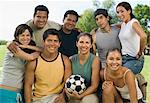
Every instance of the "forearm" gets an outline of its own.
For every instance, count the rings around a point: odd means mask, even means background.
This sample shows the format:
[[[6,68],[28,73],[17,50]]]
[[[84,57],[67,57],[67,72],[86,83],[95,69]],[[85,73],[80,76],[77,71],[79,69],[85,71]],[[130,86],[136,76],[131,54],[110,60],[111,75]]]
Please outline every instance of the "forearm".
[[[42,48],[36,46],[28,45],[19,45],[19,47],[24,48],[25,48],[37,51],[41,52],[42,50]]]
[[[25,84],[25,93],[24,91],[25,95],[24,93],[25,97],[25,103],[31,103],[32,97],[32,87],[30,86],[26,86]]]
[[[143,37],[145,38],[141,38],[140,41],[140,52],[142,53],[144,50],[146,46],[147,42],[147,37]]]
[[[91,86],[87,88],[86,91],[81,94],[81,96],[82,98],[87,95],[95,93],[97,91],[97,87],[99,86]]]
[[[41,52],[42,50],[42,49],[36,46],[34,46],[28,45],[28,49],[30,49]]]

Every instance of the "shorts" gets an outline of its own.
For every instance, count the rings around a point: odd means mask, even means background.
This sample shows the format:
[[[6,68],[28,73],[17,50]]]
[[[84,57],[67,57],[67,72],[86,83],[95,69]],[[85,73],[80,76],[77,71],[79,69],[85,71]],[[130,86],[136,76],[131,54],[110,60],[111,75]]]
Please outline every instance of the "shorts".
[[[133,57],[127,54],[128,55],[123,55],[122,58],[123,62],[122,62],[124,67],[126,67],[131,70],[134,74],[137,74],[141,72],[143,68],[144,62],[144,55],[143,55],[139,58],[138,59],[135,57]]]
[[[95,94],[90,94],[88,95],[87,95],[80,100],[71,99],[71,98],[66,102],[68,103],[99,103],[99,100],[97,95]]]
[[[23,103],[21,93],[19,92],[17,92],[5,89],[0,88],[0,102],[3,103]]]
[[[52,95],[45,96],[41,98],[35,99],[34,98],[32,103],[54,103],[54,101],[58,96],[60,94],[50,94]]]
[[[123,103],[130,103],[130,100],[126,99],[123,99]],[[144,103],[141,98],[140,100],[139,98],[138,103]]]

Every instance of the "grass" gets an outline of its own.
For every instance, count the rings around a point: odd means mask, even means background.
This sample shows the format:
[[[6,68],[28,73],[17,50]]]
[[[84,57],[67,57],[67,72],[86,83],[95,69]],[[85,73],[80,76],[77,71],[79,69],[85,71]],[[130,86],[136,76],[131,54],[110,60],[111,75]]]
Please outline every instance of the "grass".
[[[6,45],[0,45],[0,67],[2,67],[3,62],[6,51]]]
[[[147,91],[147,103],[150,103],[150,56],[145,56],[145,60],[144,67],[142,71],[142,73],[147,81],[148,82]],[[6,52],[6,46],[4,45],[0,45],[0,74],[1,74],[3,59],[4,61],[4,56]]]

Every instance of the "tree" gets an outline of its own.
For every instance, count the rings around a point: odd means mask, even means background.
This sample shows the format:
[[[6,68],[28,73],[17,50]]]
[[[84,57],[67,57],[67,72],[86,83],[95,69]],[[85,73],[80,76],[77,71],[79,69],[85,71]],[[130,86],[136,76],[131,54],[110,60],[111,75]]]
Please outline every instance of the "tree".
[[[84,11],[77,24],[77,28],[80,28],[82,31],[86,32],[90,32],[93,28],[97,28],[97,27],[94,17],[94,10],[92,9],[88,9]],[[114,10],[113,12],[113,8],[115,4],[113,0],[106,0],[102,2],[102,4],[97,0],[93,0],[93,4],[95,8],[96,9],[100,8],[104,8],[107,9],[111,17],[114,18],[109,22],[112,23],[117,23],[118,21],[117,17],[116,16]]]
[[[114,0],[104,0],[101,4],[100,1],[96,0],[93,0],[93,4],[96,9],[101,8],[103,8],[107,10],[110,17],[111,15],[112,18],[110,22],[112,24],[119,22],[118,21],[118,19],[114,10],[115,3]]]
[[[84,12],[79,19],[78,23],[77,24],[77,28],[79,28],[83,31],[86,32],[90,32],[92,29],[97,27],[96,22],[95,24],[94,14],[93,16],[94,10],[92,9],[88,9],[84,11]]]
[[[146,5],[138,4],[134,9],[134,13],[135,17],[139,20],[142,27],[147,34],[148,36],[148,45],[150,48],[150,6]]]

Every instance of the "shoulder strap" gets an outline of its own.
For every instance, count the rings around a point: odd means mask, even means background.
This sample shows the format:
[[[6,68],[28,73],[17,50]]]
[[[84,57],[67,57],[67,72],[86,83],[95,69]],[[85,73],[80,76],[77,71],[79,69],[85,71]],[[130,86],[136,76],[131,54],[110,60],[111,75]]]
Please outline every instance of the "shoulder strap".
[[[106,81],[106,68],[104,68],[104,81]]]
[[[124,82],[126,85],[125,78],[126,74],[131,70],[129,69],[127,69],[124,74],[123,80],[124,78]]]
[[[64,58],[61,52],[62,63],[63,62],[64,69],[65,71],[65,67]]]

